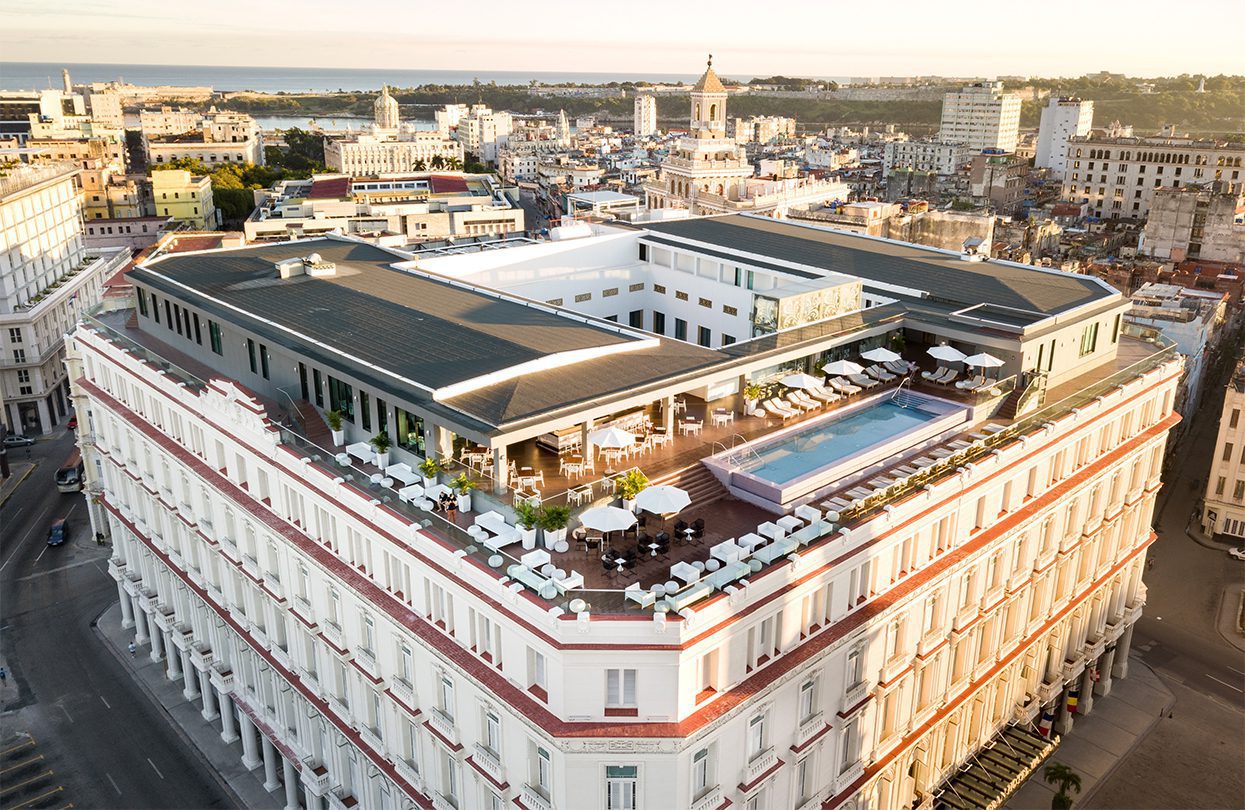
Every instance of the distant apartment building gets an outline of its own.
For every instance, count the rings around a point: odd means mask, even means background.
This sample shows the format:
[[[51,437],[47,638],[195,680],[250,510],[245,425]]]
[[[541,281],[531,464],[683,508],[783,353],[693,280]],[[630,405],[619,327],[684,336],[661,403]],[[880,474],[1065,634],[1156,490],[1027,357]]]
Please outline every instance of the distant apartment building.
[[[437,131],[445,137],[449,137],[458,126],[460,121],[470,114],[470,108],[464,104],[446,104],[443,108],[434,112],[434,117]]]
[[[519,149],[513,144],[498,151],[498,174],[505,182],[531,181],[536,178],[539,165],[544,156],[534,150]]]
[[[646,93],[640,93],[635,96],[634,105],[634,115],[633,132],[636,137],[647,137],[656,133],[659,129],[656,97]]]
[[[1148,217],[1156,189],[1208,185],[1215,181],[1224,182],[1227,191],[1241,191],[1245,176],[1245,144],[1174,137],[1095,137],[1091,136],[1069,138],[1069,164],[1062,188],[1063,199],[1087,202],[1091,216],[1112,219],[1124,218],[1143,219]]]
[[[121,247],[131,251],[140,250],[154,244],[175,226],[171,217],[150,217],[138,216],[133,217],[110,219],[87,219],[84,224],[84,240],[88,249]]]
[[[333,232],[358,235],[393,246],[454,237],[501,235],[524,232],[524,210],[515,205],[491,175],[452,173],[421,172],[372,176],[318,175],[309,180],[283,181],[271,190],[257,193],[257,208],[242,225],[247,242],[253,242],[317,236]]]
[[[200,126],[203,114],[187,108],[163,106],[157,109],[143,109],[139,111],[139,128],[145,141],[150,138],[155,138],[192,132]]]
[[[1062,180],[1067,169],[1068,143],[1070,138],[1087,136],[1092,128],[1094,101],[1076,98],[1051,96],[1047,106],[1042,109],[1035,155],[1035,167],[1049,169],[1053,177]]]
[[[151,179],[153,205],[157,216],[168,217],[195,230],[213,230],[219,228],[221,223],[220,213],[215,206],[210,177],[193,175],[190,171],[168,169],[151,172]]]
[[[566,215],[576,217],[585,217],[603,219],[628,219],[643,211],[643,200],[636,196],[609,190],[597,190],[582,192],[572,192],[565,195],[562,209]]]
[[[1213,188],[1186,186],[1182,188],[1159,188],[1154,190],[1139,250],[1140,255],[1177,262],[1197,259],[1216,262],[1238,263],[1245,262],[1245,199],[1239,191],[1226,191],[1226,185],[1219,183]]]
[[[130,254],[124,250],[88,250],[83,238],[81,198],[74,184],[78,169],[70,164],[21,165],[0,171],[0,413],[7,428],[14,433],[48,433],[67,416],[69,388],[64,365],[64,334],[73,327],[80,313],[100,302],[102,282],[123,267]]]
[[[262,165],[264,161],[264,145],[261,131],[252,116],[243,113],[219,112],[213,108],[205,115],[200,116],[196,126],[182,132],[150,135],[144,130],[144,140],[149,166],[171,163],[179,159],[195,159],[210,167],[228,163]],[[181,112],[177,112],[157,126],[178,129],[184,122]]]
[[[484,105],[477,104],[471,106],[469,113],[459,119],[456,131],[456,137],[466,152],[475,156],[478,160],[488,163],[496,163],[498,149],[504,146],[514,126],[513,118],[509,112],[496,112]]]
[[[943,142],[965,144],[975,152],[987,149],[996,149],[1013,153],[1017,146],[1022,98],[1018,94],[1004,92],[1002,82],[980,82],[946,94],[944,98],[938,140]]]
[[[112,165],[98,160],[82,161],[78,178],[83,200],[83,215],[87,221],[105,219],[140,217],[145,214],[147,192],[138,181],[116,171]]]
[[[1185,359],[1184,372],[1174,405],[1175,409],[1187,418],[1192,417],[1200,401],[1204,370],[1226,316],[1228,296],[1222,292],[1190,289],[1178,285],[1147,282],[1131,296],[1132,306],[1125,315],[1125,322],[1136,329],[1156,331],[1173,343]]]
[[[366,134],[325,142],[325,163],[331,171],[354,176],[378,174],[416,172],[444,167],[449,169],[453,163],[461,165],[464,155],[462,144],[437,132],[408,130],[402,131],[398,138],[389,138]]]
[[[1001,213],[1011,215],[1016,212],[1023,201],[1029,167],[1027,160],[1016,155],[985,152],[974,155],[970,170],[970,193],[977,203],[991,206]]]
[[[752,143],[759,144],[767,144],[779,139],[794,138],[796,130],[796,122],[794,118],[779,116],[752,116],[748,118],[734,118],[734,132],[736,142],[742,144]]]
[[[1237,541],[1245,540],[1245,361],[1240,361],[1237,365],[1227,386],[1214,450],[1211,460],[1201,518],[1201,529],[1208,535],[1222,535]]]
[[[890,141],[885,144],[883,150],[883,174],[889,176],[895,169],[905,169],[922,172],[928,172],[943,176],[953,175],[970,163],[974,151],[963,143],[949,143],[933,140],[916,140],[914,141]]]

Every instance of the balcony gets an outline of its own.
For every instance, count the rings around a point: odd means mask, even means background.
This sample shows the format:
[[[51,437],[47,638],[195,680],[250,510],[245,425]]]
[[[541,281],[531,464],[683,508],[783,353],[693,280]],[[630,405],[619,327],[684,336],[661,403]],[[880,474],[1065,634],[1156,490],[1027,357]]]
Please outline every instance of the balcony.
[[[454,719],[439,709],[434,708],[427,713],[428,717],[428,722],[433,730],[447,741],[450,746],[458,746],[458,737],[457,730]]]
[[[718,810],[726,800],[720,786],[715,786],[708,789],[706,793],[694,801],[689,810]]]
[[[771,747],[753,757],[744,768],[741,780],[741,784],[751,787],[772,768],[776,766],[779,762],[773,747]]]
[[[228,694],[233,691],[235,683],[234,675],[231,669],[227,665],[222,662],[214,662],[209,671],[211,683],[223,694]]]
[[[502,766],[497,754],[480,743],[475,743],[472,756],[474,763],[498,784],[505,784],[506,780]]]
[[[853,707],[863,700],[869,693],[869,685],[866,680],[862,680],[848,689],[844,697],[843,704],[844,711]]]
[[[302,782],[308,786],[315,795],[322,796],[329,792],[332,782],[328,770],[315,758],[309,757],[304,760],[304,767],[302,771]]]
[[[815,736],[823,732],[827,727],[822,712],[816,712],[809,718],[801,723],[798,728],[796,734],[794,747],[799,748],[803,746],[811,739]]]
[[[206,671],[213,666],[214,658],[211,648],[201,642],[196,642],[191,645],[189,649],[191,662],[194,667],[200,671]]]
[[[530,785],[524,784],[520,793],[520,801],[530,810],[553,810],[553,805],[543,792],[537,788]]]

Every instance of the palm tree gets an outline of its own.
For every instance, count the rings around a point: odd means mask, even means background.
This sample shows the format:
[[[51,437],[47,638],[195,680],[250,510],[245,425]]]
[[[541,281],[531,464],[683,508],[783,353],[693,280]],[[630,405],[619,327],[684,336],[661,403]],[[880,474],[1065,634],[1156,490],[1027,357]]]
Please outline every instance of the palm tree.
[[[462,161],[455,157],[451,157],[446,159],[445,160],[444,165],[446,169],[453,170],[461,170],[462,166]]]
[[[1081,791],[1081,780],[1071,767],[1056,762],[1045,765],[1044,774],[1044,780],[1049,784],[1054,784],[1058,785],[1058,791],[1052,798],[1052,810],[1067,810],[1072,807],[1072,799],[1068,792],[1070,787],[1073,794]]]
[[[415,171],[420,172],[427,170],[427,163],[422,159],[417,159],[415,162],[413,167]]]
[[[434,169],[438,169],[443,168],[445,162],[443,156],[439,155],[434,155],[431,159],[431,167]]]

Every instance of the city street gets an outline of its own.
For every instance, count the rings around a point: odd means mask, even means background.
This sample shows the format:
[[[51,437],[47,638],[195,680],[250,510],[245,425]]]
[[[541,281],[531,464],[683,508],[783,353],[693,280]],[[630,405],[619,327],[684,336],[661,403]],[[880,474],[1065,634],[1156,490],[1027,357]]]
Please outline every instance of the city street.
[[[1186,434],[1170,457],[1155,520],[1160,540],[1151,547],[1152,566],[1145,576],[1149,600],[1134,635],[1133,652],[1154,669],[1176,696],[1171,718],[1165,718],[1146,739],[1128,754],[1085,806],[1098,808],[1239,807],[1245,799],[1240,764],[1245,757],[1245,655],[1221,635],[1215,624],[1224,590],[1245,578],[1245,563],[1228,557],[1225,546],[1204,547],[1185,532],[1196,527],[1195,507],[1202,493],[1220,417],[1224,385],[1233,365],[1229,356],[1209,368],[1200,409],[1185,427]],[[1231,347],[1240,344],[1229,336],[1222,344]]]
[[[106,573],[110,547],[96,545],[90,531],[83,497],[56,492],[52,475],[73,447],[72,433],[61,429],[29,449],[37,466],[0,509],[0,660],[8,676],[0,688],[0,747],[5,771],[0,803],[5,808],[65,807],[198,808],[233,806],[228,794],[94,631],[95,618],[118,598],[115,584]],[[49,548],[44,540],[49,522],[66,516],[71,523],[70,540],[63,546]],[[26,461],[24,448],[9,452],[12,461]]]

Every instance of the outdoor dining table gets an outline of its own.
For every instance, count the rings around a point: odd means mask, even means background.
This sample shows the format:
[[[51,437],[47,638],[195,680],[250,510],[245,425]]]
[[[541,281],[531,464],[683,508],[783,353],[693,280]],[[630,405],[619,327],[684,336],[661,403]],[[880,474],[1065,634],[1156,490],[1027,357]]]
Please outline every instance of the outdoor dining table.
[[[688,417],[683,421],[678,423],[678,427],[681,433],[685,435],[699,434],[703,426],[703,422],[692,417]]]
[[[713,411],[712,418],[712,422],[714,426],[724,426],[734,421],[734,412],[720,408]]]
[[[656,557],[660,548],[660,544],[654,542],[646,545],[647,548],[650,549],[652,557]]]

